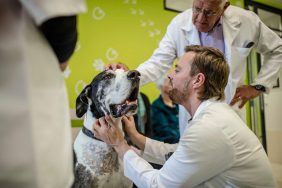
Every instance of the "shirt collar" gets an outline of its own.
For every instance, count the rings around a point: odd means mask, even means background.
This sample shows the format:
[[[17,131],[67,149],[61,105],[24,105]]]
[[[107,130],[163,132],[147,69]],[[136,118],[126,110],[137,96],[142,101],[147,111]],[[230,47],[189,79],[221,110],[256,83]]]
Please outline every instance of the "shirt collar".
[[[212,98],[207,100],[206,100],[201,103],[197,109],[192,119],[190,120],[194,120],[197,119],[197,118],[201,112],[205,109],[210,105],[217,102],[222,102],[215,99],[216,98]]]

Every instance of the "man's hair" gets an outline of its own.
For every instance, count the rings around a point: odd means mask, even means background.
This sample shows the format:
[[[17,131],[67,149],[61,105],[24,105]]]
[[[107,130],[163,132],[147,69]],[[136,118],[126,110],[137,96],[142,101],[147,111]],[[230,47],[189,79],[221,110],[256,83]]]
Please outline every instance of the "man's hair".
[[[225,98],[224,91],[226,85],[227,85],[229,73],[229,67],[226,61],[222,52],[215,48],[208,47],[204,47],[197,45],[186,46],[185,51],[187,52],[191,52],[195,53],[191,66],[190,75],[193,76],[199,73],[204,74],[205,78],[204,86],[203,90],[199,92],[199,100],[206,100],[211,98],[216,97],[217,100],[221,100]]]

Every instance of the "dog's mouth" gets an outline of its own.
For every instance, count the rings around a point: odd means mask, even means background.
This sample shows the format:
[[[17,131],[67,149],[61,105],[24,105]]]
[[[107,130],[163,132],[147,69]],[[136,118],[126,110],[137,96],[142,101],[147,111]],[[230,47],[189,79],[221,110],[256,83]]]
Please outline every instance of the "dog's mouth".
[[[125,115],[129,116],[134,114],[137,112],[137,108],[138,106],[137,101],[139,89],[138,85],[137,87],[134,88],[125,101],[119,104],[111,104],[110,107],[110,112],[113,117],[117,118],[122,116]]]

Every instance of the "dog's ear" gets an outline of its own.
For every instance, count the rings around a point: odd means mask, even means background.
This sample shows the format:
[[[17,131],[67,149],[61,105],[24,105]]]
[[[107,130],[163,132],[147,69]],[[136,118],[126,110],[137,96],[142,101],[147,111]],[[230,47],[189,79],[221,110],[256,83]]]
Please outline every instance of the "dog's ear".
[[[89,85],[87,85],[79,95],[76,100],[76,116],[80,118],[81,117],[85,114],[88,108],[88,97],[90,93],[91,89],[91,86]]]

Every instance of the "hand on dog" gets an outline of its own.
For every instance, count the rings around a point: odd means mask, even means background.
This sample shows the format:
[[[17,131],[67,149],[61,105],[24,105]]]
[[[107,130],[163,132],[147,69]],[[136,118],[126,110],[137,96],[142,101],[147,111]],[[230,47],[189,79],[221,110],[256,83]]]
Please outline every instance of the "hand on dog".
[[[105,70],[109,70],[110,69],[111,70],[122,69],[126,71],[130,70],[129,69],[125,64],[118,62],[116,63],[114,63],[106,65]]]
[[[95,137],[96,137],[102,140],[106,143],[114,148],[118,154],[121,159],[123,159],[124,154],[130,149],[130,146],[125,142],[124,137],[122,131],[118,126],[118,122],[115,121],[114,118],[110,117],[111,116],[108,116],[100,118],[94,123],[93,129]]]
[[[112,147],[117,146],[125,142],[122,131],[121,130],[118,126],[118,123],[114,121],[114,119],[113,118],[109,116],[105,116],[98,119],[94,124],[93,129],[95,137],[96,137],[102,140],[109,145],[114,146]]]
[[[134,136],[134,134],[137,134],[138,132],[135,125],[134,117],[132,116],[126,117],[128,116],[123,116],[122,119],[122,123],[123,121],[124,128],[129,137]]]
[[[136,128],[133,116],[127,117],[128,116],[124,116],[122,117],[122,121],[124,124],[124,128],[128,135],[130,139],[139,149],[144,150],[146,141],[146,137],[138,132]]]

